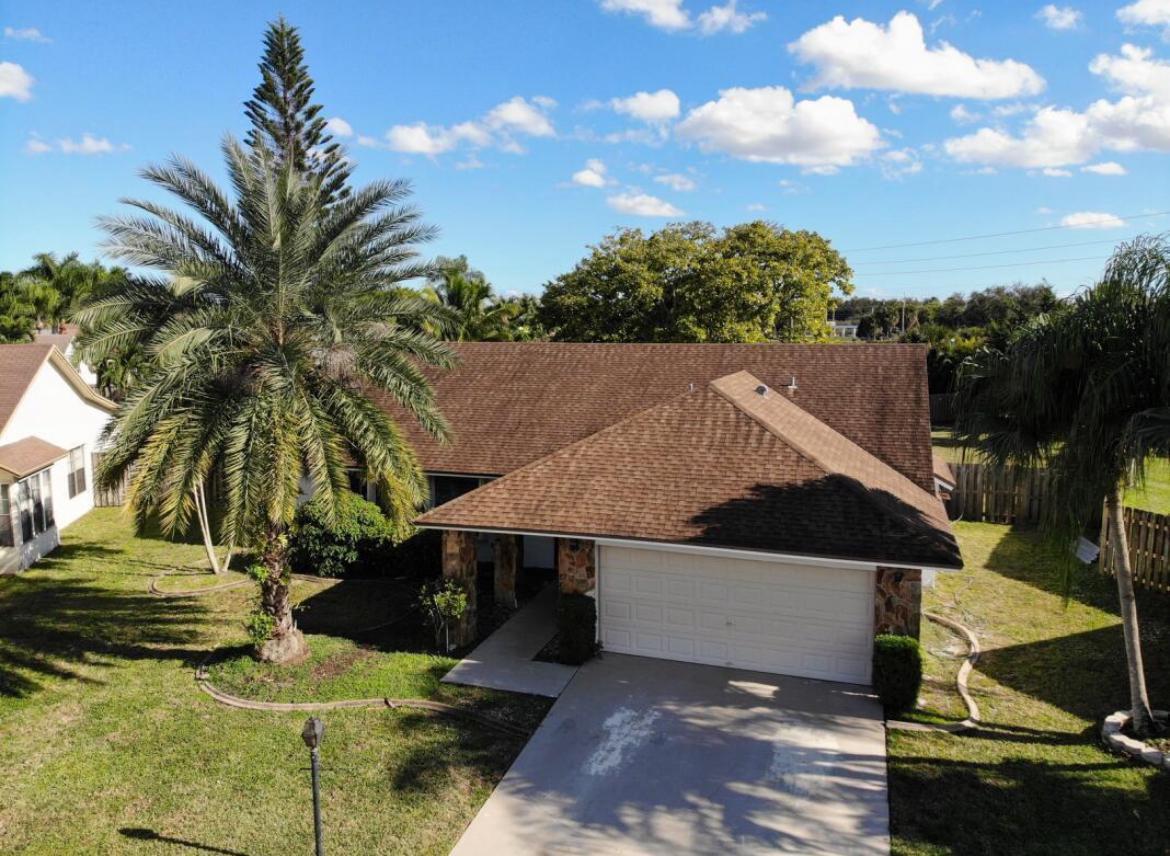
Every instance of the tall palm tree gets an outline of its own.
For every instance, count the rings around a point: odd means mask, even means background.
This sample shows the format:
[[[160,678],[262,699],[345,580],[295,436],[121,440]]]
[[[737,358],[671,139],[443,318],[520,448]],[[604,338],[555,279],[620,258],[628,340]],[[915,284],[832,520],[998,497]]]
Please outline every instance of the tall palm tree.
[[[1152,720],[1144,673],[1133,578],[1122,511],[1123,488],[1143,480],[1145,462],[1153,455],[1170,455],[1170,241],[1164,236],[1140,238],[1117,248],[1100,281],[1058,309],[1029,323],[1002,349],[984,349],[962,367],[958,384],[956,437],[964,446],[976,449],[1000,465],[1048,466],[1054,478],[1052,511],[1044,525],[1054,534],[1069,538],[1081,533],[1103,504],[1116,555],[1114,571],[1119,595],[1134,728],[1141,735],[1159,727]]]
[[[98,261],[87,263],[80,260],[78,253],[73,252],[60,259],[54,253],[39,253],[33,256],[35,264],[21,272],[20,279],[34,301],[38,301],[39,322],[55,328],[70,317],[90,296],[115,287],[126,277],[126,270],[117,267],[107,268]],[[51,295],[46,303],[44,295]]]
[[[423,293],[429,299],[449,310],[452,320],[440,333],[457,341],[498,341],[508,338],[506,330],[508,318],[507,310],[497,298],[483,273],[470,267],[466,255],[455,258],[438,257],[434,262]]]
[[[215,478],[222,484],[222,530],[227,542],[255,548],[259,555],[260,621],[268,636],[257,644],[257,656],[268,662],[285,662],[303,657],[307,646],[293,623],[289,599],[288,531],[301,493],[308,484],[332,514],[351,459],[367,469],[396,517],[410,515],[425,497],[425,484],[415,455],[396,422],[369,398],[372,391],[384,395],[438,439],[449,434],[421,365],[450,366],[454,358],[448,346],[419,330],[446,321],[446,314],[418,296],[402,296],[395,284],[425,272],[414,260],[414,246],[434,234],[403,201],[410,191],[406,182],[378,182],[325,206],[320,178],[302,174],[264,147],[248,151],[229,137],[222,146],[233,191],[230,197],[190,162],[180,159],[144,170],[144,177],[173,194],[197,214],[197,219],[148,201],[126,200],[147,215],[104,218],[109,252],[129,263],[161,271],[165,278],[130,281],[120,293],[91,303],[79,314],[86,328],[84,345],[91,354],[145,340],[150,360],[145,375],[125,399],[107,431],[108,448],[98,477],[108,483],[130,473],[128,501],[139,522],[154,513],[171,532],[185,527],[197,509],[197,488]],[[169,317],[156,327],[159,304],[167,306]]]

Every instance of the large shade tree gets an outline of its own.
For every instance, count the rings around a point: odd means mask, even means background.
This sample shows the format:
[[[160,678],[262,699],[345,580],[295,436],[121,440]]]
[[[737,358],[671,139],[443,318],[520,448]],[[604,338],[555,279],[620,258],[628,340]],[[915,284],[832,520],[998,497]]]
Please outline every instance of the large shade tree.
[[[1146,462],[1154,455],[1170,455],[1170,241],[1160,237],[1139,239],[1117,248],[1100,281],[1057,309],[1030,322],[1002,348],[985,348],[968,361],[960,372],[955,433],[960,442],[1002,465],[1048,466],[1054,481],[1046,527],[1062,541],[1079,534],[1103,507],[1115,549],[1114,573],[1118,590],[1134,728],[1140,735],[1154,729],[1145,681],[1135,593],[1122,510],[1124,487],[1143,481]]]
[[[546,285],[539,318],[554,339],[569,341],[630,342],[675,342],[810,341],[829,335],[827,317],[834,296],[852,293],[852,269],[826,239],[813,232],[786,230],[759,220],[718,231],[707,222],[672,224],[649,235],[629,228],[606,237],[574,269]]]
[[[302,657],[306,645],[292,618],[289,596],[288,532],[303,488],[309,483],[329,515],[347,484],[346,468],[353,461],[367,469],[392,514],[403,520],[424,500],[426,487],[415,456],[396,421],[370,399],[371,390],[385,395],[436,438],[449,433],[421,366],[452,364],[449,347],[421,330],[446,321],[441,307],[402,291],[398,284],[425,272],[415,260],[415,246],[433,233],[404,202],[410,190],[405,182],[379,182],[329,201],[319,177],[303,173],[262,145],[249,151],[228,138],[223,148],[233,193],[225,193],[192,163],[179,159],[145,170],[144,176],[188,206],[190,215],[145,200],[126,200],[144,214],[103,219],[109,253],[130,263],[161,272],[163,277],[138,279],[81,311],[91,354],[143,340],[151,361],[111,423],[99,478],[108,483],[129,474],[128,502],[140,522],[154,514],[169,531],[183,529],[198,511],[196,487],[216,478],[222,486],[222,532],[229,542],[254,548],[260,559],[259,658],[280,663]],[[170,317],[157,327],[159,303],[166,306]]]

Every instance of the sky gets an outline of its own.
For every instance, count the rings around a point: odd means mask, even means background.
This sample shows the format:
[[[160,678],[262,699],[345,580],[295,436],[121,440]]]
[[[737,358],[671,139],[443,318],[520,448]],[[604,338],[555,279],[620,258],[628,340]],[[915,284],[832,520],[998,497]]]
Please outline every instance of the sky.
[[[300,29],[324,116],[356,165],[355,182],[408,177],[425,220],[441,230],[426,255],[466,255],[502,293],[538,292],[621,226],[653,230],[674,221],[705,220],[721,226],[762,218],[791,229],[812,229],[833,242],[854,268],[857,294],[877,297],[928,296],[1045,278],[1064,294],[1092,281],[1115,244],[1138,234],[1170,230],[1170,0],[1057,3],[904,0],[900,3],[767,0],[433,0],[429,2],[69,2],[0,0],[0,269],[19,269],[41,250],[102,256],[97,216],[119,213],[121,197],[164,198],[137,175],[141,167],[183,154],[222,180],[220,140],[247,130],[241,106],[256,83],[264,24],[281,13]]]

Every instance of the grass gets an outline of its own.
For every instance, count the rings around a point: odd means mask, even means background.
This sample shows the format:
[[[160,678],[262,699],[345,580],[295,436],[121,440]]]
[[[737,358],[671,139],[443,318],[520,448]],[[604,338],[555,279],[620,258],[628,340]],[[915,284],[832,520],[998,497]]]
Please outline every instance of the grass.
[[[196,689],[191,670],[211,651],[244,643],[242,621],[255,594],[246,586],[197,598],[163,599],[147,594],[148,580],[165,570],[193,574],[204,564],[202,546],[133,537],[119,510],[101,508],[64,532],[65,545],[25,574],[0,578],[0,743],[4,748],[4,775],[0,777],[0,853],[149,853],[204,852],[271,854],[313,850],[306,753],[299,736],[304,714],[259,713],[225,708]],[[473,724],[437,719],[409,710],[355,710],[324,713],[327,731],[322,747],[323,805],[328,843],[335,852],[447,853],[523,744]],[[364,656],[372,665],[349,678],[326,679],[313,686],[302,672],[292,673],[266,692],[347,692],[352,687],[397,691],[514,715],[514,721],[537,722],[547,706],[545,701],[436,685],[435,678],[448,661],[412,653],[399,655],[376,639]],[[318,665],[331,653],[348,656],[362,646],[326,632],[324,625],[311,640]],[[338,615],[345,582],[327,588],[305,582],[294,587],[294,596],[308,604],[328,592]],[[364,604],[371,602],[368,586],[348,589]],[[328,608],[309,609],[305,615],[329,616]],[[237,666],[236,679],[246,685],[243,666]]]
[[[1170,837],[1170,774],[1109,755],[1098,744],[1100,718],[1125,705],[1128,697],[1114,582],[1090,570],[1077,576],[1066,604],[1056,562],[1035,533],[992,524],[956,524],[967,568],[961,573],[941,575],[936,588],[926,594],[926,608],[954,617],[975,631],[986,650],[969,683],[981,706],[986,728],[968,735],[891,732],[888,740],[892,841],[894,854],[1164,854]],[[1170,598],[1145,592],[1140,599],[1148,680],[1155,707],[1170,703]],[[921,701],[927,718],[958,718],[960,710],[944,697],[958,663],[947,638],[928,628],[926,635],[928,684]]]

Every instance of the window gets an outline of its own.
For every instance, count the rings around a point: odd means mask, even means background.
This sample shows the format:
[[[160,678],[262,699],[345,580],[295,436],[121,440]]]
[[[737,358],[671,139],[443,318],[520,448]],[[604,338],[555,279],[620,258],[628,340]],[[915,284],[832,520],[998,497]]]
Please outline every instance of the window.
[[[19,517],[22,542],[31,541],[35,535],[44,532],[55,524],[51,492],[50,471],[46,469],[9,486],[7,492],[10,501],[15,497],[15,506]]]
[[[87,487],[84,446],[80,446],[70,450],[69,457],[68,488],[69,497],[72,498],[86,491]]]
[[[480,482],[477,478],[450,476],[442,476],[436,475],[433,479],[433,503],[436,507],[478,487]]]
[[[15,546],[14,533],[12,522],[12,509],[10,501],[10,485],[0,485],[0,546]]]

